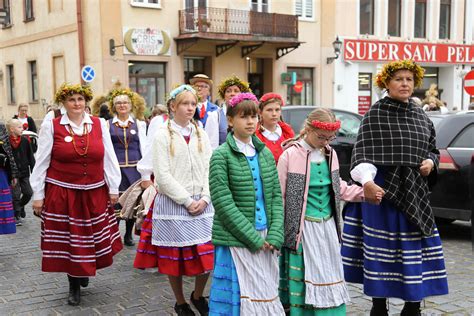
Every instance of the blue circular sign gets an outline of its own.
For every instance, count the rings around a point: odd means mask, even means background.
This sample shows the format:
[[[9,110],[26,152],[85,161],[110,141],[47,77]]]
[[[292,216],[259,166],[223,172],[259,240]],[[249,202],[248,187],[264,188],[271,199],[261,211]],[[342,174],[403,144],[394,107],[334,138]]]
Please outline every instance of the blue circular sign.
[[[95,70],[89,65],[87,65],[83,67],[81,71],[81,76],[84,81],[88,83],[94,80],[95,76]]]

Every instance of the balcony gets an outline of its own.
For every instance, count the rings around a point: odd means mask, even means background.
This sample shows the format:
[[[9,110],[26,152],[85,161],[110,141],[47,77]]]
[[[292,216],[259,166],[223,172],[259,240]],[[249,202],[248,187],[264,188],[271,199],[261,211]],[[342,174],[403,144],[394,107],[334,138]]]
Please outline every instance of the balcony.
[[[179,21],[180,33],[179,37],[175,38],[178,44],[178,55],[200,40],[210,40],[220,42],[216,47],[216,55],[218,56],[227,50],[239,43],[253,44],[246,46],[245,53],[248,53],[267,43],[273,44],[282,48],[296,48],[300,43],[298,40],[298,17],[294,15],[280,14],[222,8],[199,7],[201,8],[191,8],[179,11]]]

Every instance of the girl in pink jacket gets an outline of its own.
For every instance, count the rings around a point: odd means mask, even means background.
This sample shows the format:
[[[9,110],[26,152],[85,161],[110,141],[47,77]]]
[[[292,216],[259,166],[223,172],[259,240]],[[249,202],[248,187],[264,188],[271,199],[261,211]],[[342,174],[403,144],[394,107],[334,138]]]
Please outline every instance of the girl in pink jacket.
[[[355,185],[349,185],[339,177],[339,165],[336,152],[327,144],[334,139],[336,131],[340,128],[340,123],[329,109],[317,108],[308,115],[303,129],[297,137],[286,144],[287,148],[279,158],[278,168],[285,209],[285,238],[280,265],[280,297],[284,306],[290,310],[290,315],[320,315],[321,311],[325,315],[346,315],[345,305],[349,300],[349,294],[344,280],[340,249],[340,234],[342,230],[341,200],[356,201],[363,201],[363,188]]]

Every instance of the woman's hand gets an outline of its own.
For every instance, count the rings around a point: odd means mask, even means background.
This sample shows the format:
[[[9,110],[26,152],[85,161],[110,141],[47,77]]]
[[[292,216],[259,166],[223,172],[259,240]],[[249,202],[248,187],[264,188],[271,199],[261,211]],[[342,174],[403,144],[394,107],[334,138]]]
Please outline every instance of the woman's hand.
[[[420,174],[425,177],[429,175],[433,169],[434,168],[434,164],[432,160],[430,159],[426,159],[422,161],[420,168]]]
[[[18,179],[16,178],[12,178],[11,182],[11,186],[14,188],[15,188],[18,182]]]
[[[363,187],[364,191],[364,195],[365,201],[370,202],[368,203],[379,205],[385,193],[385,192],[380,186],[376,185],[373,181],[370,181],[365,183]]]
[[[140,186],[141,184],[141,188],[145,190],[146,189],[150,186],[154,184],[153,183],[151,180],[142,180]]]
[[[35,216],[40,217],[41,213],[43,209],[44,203],[44,199],[40,200],[34,200],[32,204],[33,212]]]
[[[116,204],[117,204],[119,196],[118,194],[109,194],[109,196],[110,202],[112,206]]]

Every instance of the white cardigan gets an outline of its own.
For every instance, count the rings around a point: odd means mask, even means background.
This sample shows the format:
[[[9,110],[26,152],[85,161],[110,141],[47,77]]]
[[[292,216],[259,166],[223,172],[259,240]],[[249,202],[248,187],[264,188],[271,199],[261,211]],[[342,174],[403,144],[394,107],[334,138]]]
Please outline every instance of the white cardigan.
[[[172,139],[174,151],[174,156],[170,155],[170,134],[168,128],[161,128],[155,133],[152,147],[153,157],[153,168],[158,192],[162,193],[170,198],[178,204],[188,206],[192,203],[192,196],[198,195],[209,204],[210,200],[210,195],[208,178],[209,174],[209,164],[212,151],[207,133],[202,128],[198,127],[201,137],[202,153],[198,149],[198,139],[195,126],[191,125],[192,131],[191,131],[189,144],[187,144],[183,136],[178,132],[174,130]]]

